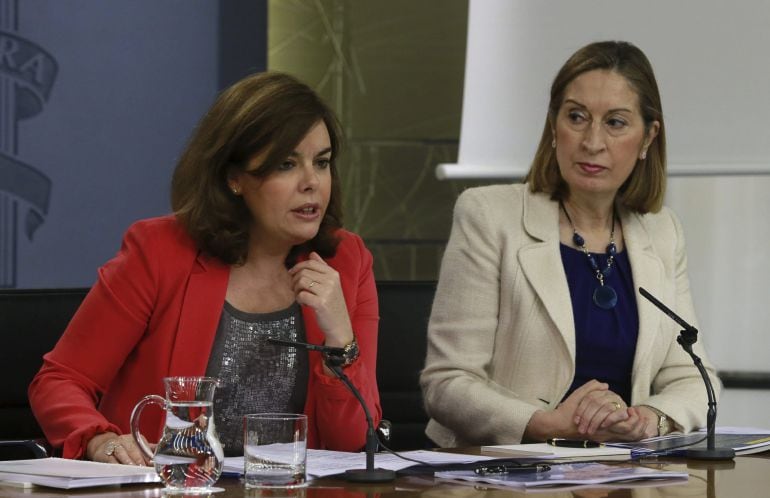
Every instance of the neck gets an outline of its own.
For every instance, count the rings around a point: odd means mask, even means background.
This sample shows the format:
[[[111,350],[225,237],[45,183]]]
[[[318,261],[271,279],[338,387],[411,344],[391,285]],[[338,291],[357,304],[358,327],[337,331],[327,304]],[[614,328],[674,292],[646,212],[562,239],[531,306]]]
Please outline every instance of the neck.
[[[606,199],[599,199],[574,196],[571,196],[563,202],[576,229],[594,232],[606,230],[611,225],[614,214],[614,198]]]
[[[242,266],[264,276],[280,274],[286,271],[285,263],[291,248],[284,245],[269,244],[253,239],[250,242],[246,259]]]

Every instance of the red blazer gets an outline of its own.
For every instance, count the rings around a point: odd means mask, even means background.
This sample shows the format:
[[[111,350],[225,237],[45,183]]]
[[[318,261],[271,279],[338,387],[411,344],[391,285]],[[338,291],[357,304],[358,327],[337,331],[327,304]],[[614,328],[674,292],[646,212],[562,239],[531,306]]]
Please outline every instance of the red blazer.
[[[146,394],[165,395],[162,378],[169,376],[197,376],[205,373],[224,301],[230,268],[218,260],[201,253],[185,231],[172,216],[140,221],[129,227],[117,256],[100,268],[97,280],[53,350],[44,356],[44,364],[29,387],[29,399],[33,412],[51,444],[63,448],[64,458],[79,458],[85,454],[86,444],[95,434],[108,431],[124,434],[130,432],[129,419],[134,405]],[[361,352],[359,360],[346,369],[346,373],[361,392],[377,425],[381,415],[376,378],[378,307],[371,255],[359,237],[340,229],[341,241],[334,257],[326,261],[339,272],[348,310]],[[308,447],[356,452],[365,445],[366,421],[358,402],[340,381],[325,374],[319,353],[310,353],[310,372],[305,411],[309,419]],[[164,417],[161,410],[151,408],[143,412],[141,430],[151,440],[160,436]],[[303,307],[307,342],[321,344],[324,338],[311,308]]]

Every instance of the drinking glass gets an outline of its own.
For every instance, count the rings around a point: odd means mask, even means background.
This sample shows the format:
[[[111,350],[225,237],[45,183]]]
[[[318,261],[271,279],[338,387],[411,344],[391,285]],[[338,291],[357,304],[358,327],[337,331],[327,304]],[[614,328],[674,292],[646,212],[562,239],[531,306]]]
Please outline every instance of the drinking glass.
[[[246,488],[294,488],[306,485],[306,464],[307,418],[304,414],[271,413],[244,415],[244,479]]]

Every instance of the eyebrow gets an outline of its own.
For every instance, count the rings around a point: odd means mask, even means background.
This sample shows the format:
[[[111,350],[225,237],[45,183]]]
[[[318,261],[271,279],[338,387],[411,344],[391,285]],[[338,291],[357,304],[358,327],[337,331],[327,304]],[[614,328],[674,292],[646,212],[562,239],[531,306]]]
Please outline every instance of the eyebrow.
[[[607,114],[615,112],[626,112],[634,114],[633,113],[634,111],[630,109],[626,108],[616,108],[612,109],[608,109]],[[572,99],[567,98],[569,99],[565,99],[564,104],[571,103],[585,109],[587,109],[587,107],[581,103],[578,102]]]
[[[328,148],[322,150],[318,152],[314,157],[318,157],[332,152],[332,148],[328,146]],[[301,155],[296,151],[292,151],[289,155],[289,157],[297,157]]]

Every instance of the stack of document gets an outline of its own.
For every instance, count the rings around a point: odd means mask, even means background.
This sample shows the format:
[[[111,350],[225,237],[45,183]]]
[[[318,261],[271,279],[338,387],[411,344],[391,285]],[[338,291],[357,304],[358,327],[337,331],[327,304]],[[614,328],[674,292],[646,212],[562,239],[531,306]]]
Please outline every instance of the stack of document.
[[[604,484],[622,481],[624,486],[628,486],[630,481],[653,481],[656,485],[683,483],[687,481],[689,475],[685,472],[663,471],[651,468],[639,466],[628,466],[608,465],[599,463],[575,462],[575,463],[552,465],[548,471],[542,472],[517,472],[486,475],[481,476],[472,471],[437,472],[434,477],[476,483],[481,482],[499,487],[522,488],[534,488],[546,486],[581,485],[591,485]]]
[[[10,483],[23,486],[34,485],[45,486],[63,489],[75,489],[87,487],[126,484],[160,482],[159,477],[153,467],[144,467],[55,458],[17,460],[0,462],[0,482]]]
[[[638,442],[624,443],[618,443],[614,445],[629,448],[635,457],[653,454],[658,455],[677,456],[685,454],[688,449],[707,448],[706,433],[703,429],[702,431],[684,434],[680,433],[674,433],[663,436],[646,439]],[[770,451],[770,430],[755,428],[729,427],[717,427],[715,431],[715,448],[732,448],[736,455],[744,455]]]
[[[631,460],[631,449],[602,445],[592,448],[579,448],[555,446],[544,443],[534,443],[532,444],[523,444],[482,446],[481,451],[483,455],[503,456],[514,458],[520,458],[527,461],[544,460],[555,462],[607,460]]]

